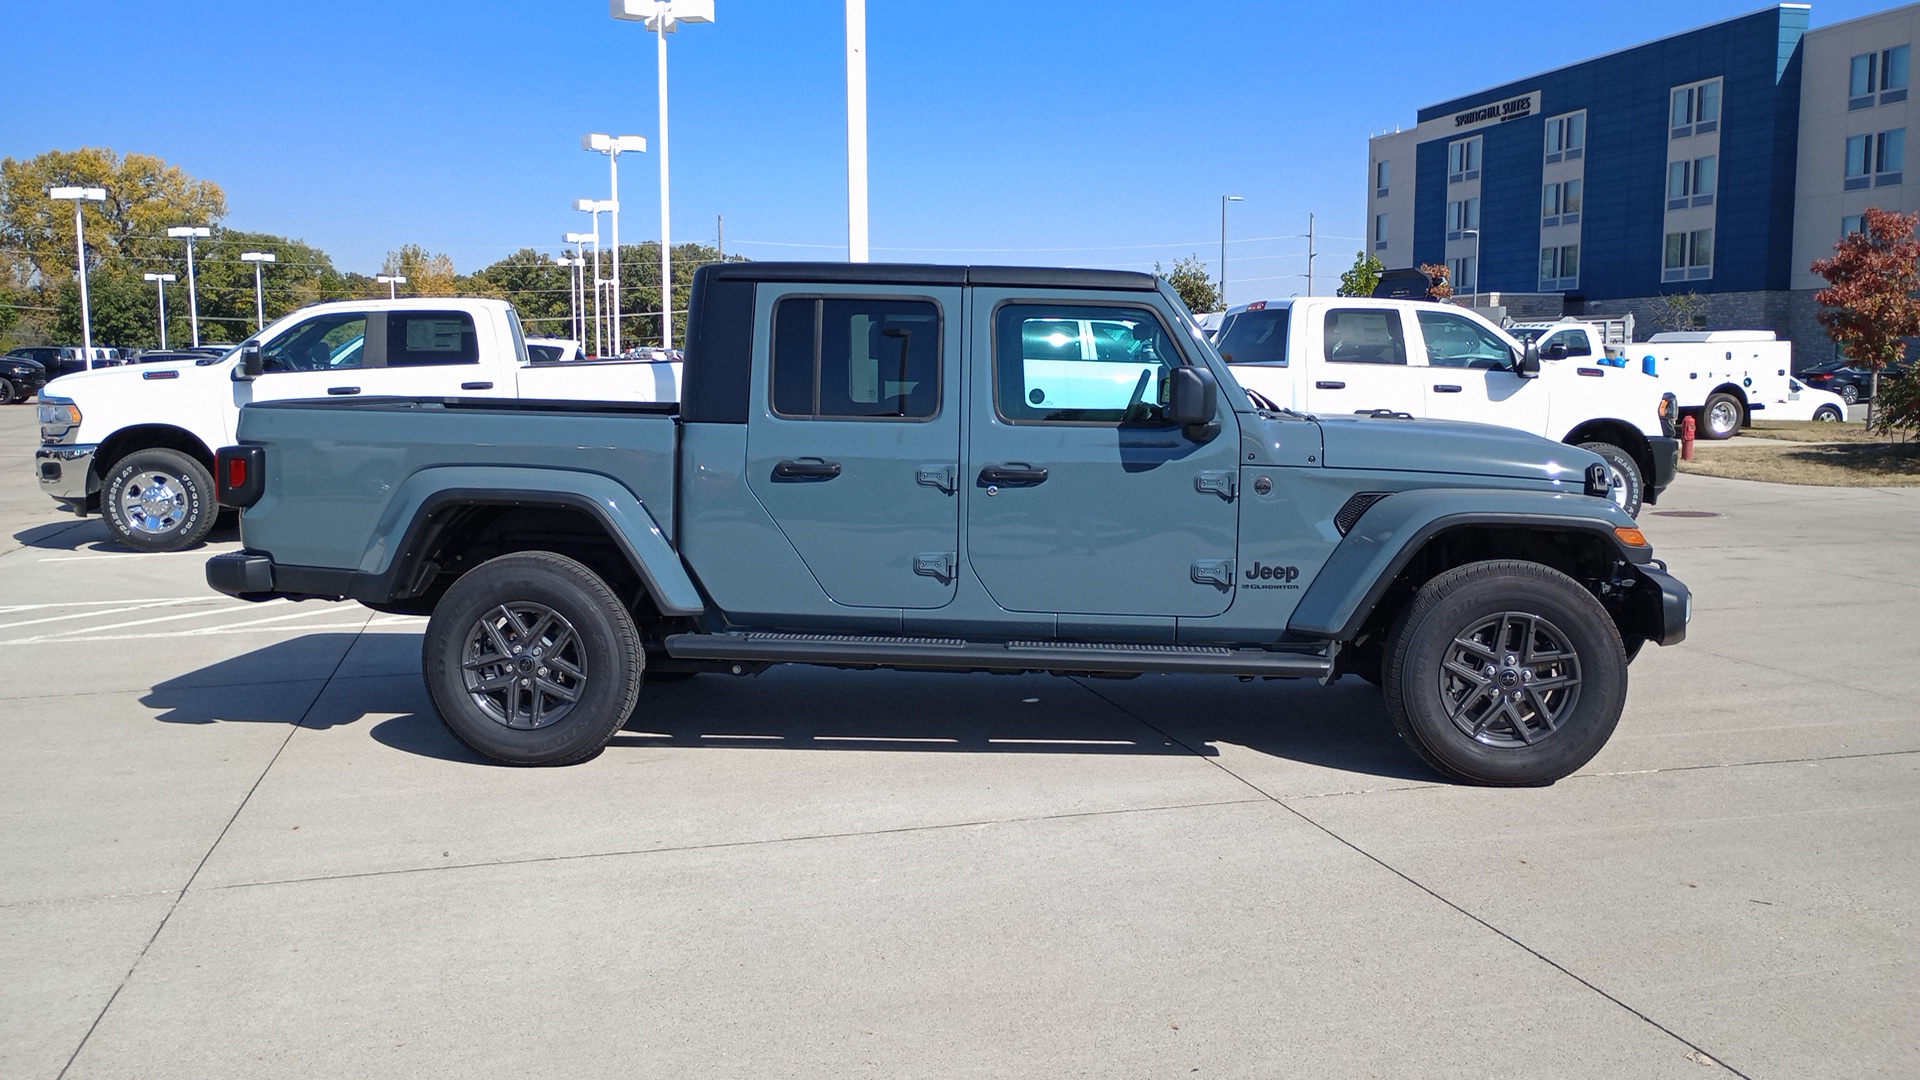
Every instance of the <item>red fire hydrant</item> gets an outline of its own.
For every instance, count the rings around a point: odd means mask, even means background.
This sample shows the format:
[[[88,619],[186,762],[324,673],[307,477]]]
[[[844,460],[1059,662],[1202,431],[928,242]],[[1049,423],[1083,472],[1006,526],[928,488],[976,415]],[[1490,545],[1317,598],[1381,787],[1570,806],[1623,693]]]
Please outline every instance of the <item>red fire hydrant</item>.
[[[1696,419],[1690,415],[1683,418],[1681,429],[1681,454],[1682,460],[1693,462],[1696,433]]]

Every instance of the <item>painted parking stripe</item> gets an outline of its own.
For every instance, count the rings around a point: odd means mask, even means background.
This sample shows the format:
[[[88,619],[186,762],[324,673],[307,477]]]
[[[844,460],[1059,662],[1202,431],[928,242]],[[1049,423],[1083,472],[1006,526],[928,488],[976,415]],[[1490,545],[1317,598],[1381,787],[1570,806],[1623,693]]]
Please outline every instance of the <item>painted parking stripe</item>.
[[[79,619],[107,617],[130,612],[165,607],[179,606],[184,603],[208,605],[216,610],[230,610],[229,606],[220,604],[218,598],[203,597],[185,601],[156,601],[147,603],[123,605],[104,611],[86,611],[41,617],[0,624],[0,630],[13,629],[26,626]]]

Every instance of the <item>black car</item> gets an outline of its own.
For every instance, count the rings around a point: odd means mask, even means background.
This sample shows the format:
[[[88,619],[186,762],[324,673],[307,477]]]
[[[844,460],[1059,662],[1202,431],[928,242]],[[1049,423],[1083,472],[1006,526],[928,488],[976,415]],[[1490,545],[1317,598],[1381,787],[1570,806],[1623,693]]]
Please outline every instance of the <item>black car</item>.
[[[1850,405],[1865,400],[1870,396],[1872,385],[1872,373],[1847,361],[1830,361],[1811,368],[1795,376],[1807,386],[1836,393]],[[1914,361],[1900,359],[1881,371],[1881,381],[1883,388],[1890,379],[1904,375],[1913,369]]]
[[[0,358],[0,404],[6,404],[22,402],[35,395],[47,381],[46,368],[36,360],[22,356],[9,354]]]

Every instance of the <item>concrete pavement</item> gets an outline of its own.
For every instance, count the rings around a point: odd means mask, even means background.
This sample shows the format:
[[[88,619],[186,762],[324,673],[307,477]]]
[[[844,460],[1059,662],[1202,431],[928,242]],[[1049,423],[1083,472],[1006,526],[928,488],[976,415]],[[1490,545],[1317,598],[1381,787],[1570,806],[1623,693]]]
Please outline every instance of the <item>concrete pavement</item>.
[[[1691,640],[1640,657],[1620,731],[1588,770],[1547,790],[1491,791],[1445,785],[1398,745],[1372,688],[1158,676],[1128,681],[786,670],[647,687],[637,717],[600,758],[566,770],[518,770],[479,763],[438,726],[417,677],[421,621],[320,603],[244,605],[205,590],[203,559],[237,545],[230,531],[200,552],[142,556],[110,549],[99,521],[62,518],[32,488],[32,410],[1,407],[0,642],[12,677],[0,686],[0,812],[0,1077],[597,1076],[1899,1077],[1919,1061],[1920,751],[1920,489],[1795,489],[1685,476],[1642,524],[1698,600]]]

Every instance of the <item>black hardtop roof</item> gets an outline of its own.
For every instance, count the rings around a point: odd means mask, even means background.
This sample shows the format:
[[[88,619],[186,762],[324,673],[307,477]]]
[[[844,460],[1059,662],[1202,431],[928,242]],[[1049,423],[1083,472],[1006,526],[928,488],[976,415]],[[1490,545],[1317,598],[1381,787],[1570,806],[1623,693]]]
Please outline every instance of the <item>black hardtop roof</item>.
[[[752,261],[712,264],[699,268],[696,276],[713,281],[880,284],[1104,289],[1137,291],[1155,289],[1156,278],[1147,272],[1047,267],[969,266],[897,263],[789,262]]]

